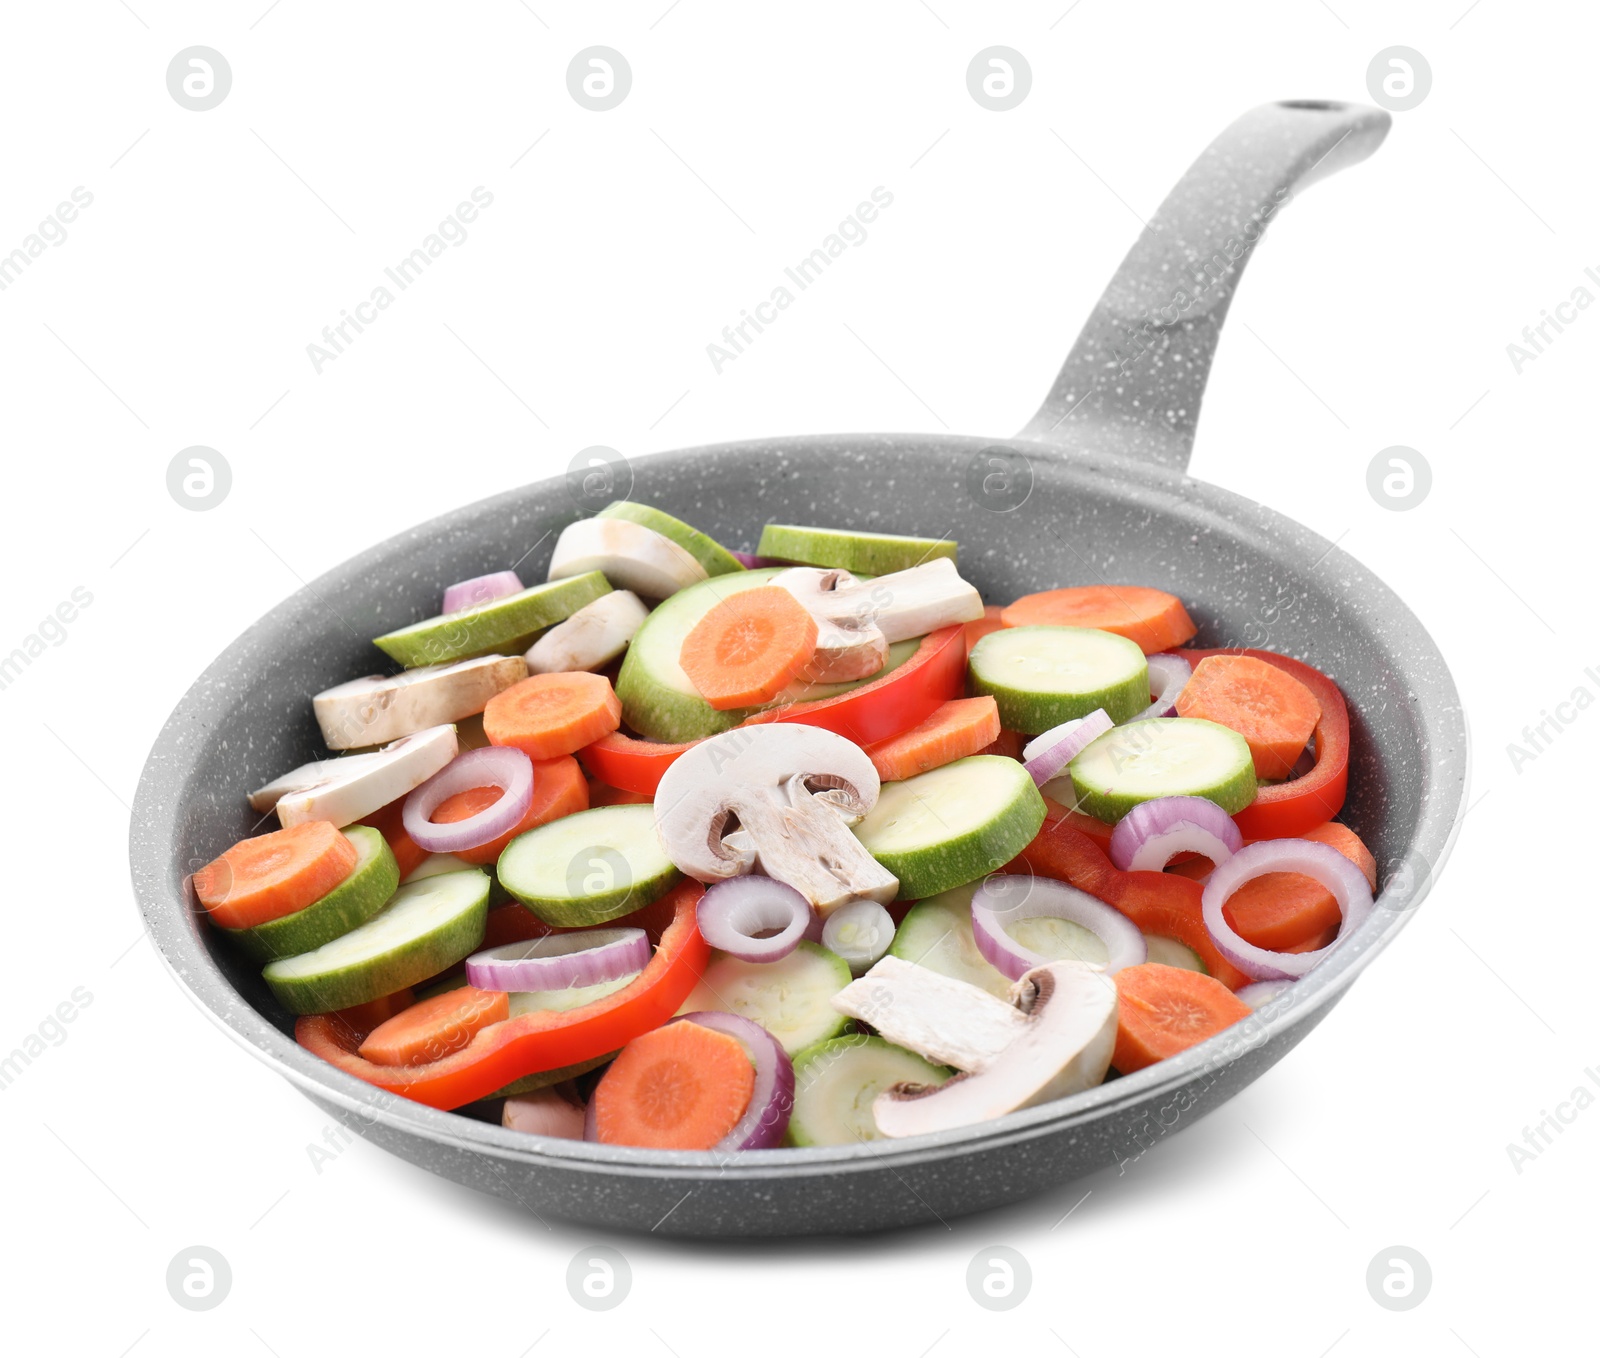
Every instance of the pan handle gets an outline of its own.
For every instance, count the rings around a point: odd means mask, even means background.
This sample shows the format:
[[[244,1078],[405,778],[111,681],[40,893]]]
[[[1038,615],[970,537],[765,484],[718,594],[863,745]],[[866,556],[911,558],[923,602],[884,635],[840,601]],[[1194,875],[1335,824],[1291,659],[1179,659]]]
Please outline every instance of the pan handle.
[[[1237,119],[1208,146],[1165,199],[1113,277],[1076,342],[1041,409],[1018,436],[1072,451],[1116,453],[1183,471],[1189,462],[1201,400],[1224,320],[1240,277],[1266,225],[1299,189],[1366,158],[1383,142],[1391,116],[1374,107],[1333,101],[1295,100],[1258,106]]]

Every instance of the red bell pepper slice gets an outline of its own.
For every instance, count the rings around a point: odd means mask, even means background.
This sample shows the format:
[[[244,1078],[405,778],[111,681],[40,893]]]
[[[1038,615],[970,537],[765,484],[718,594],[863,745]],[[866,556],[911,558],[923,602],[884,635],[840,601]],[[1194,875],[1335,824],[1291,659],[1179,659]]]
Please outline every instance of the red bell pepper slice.
[[[578,759],[593,777],[601,782],[626,791],[653,796],[664,773],[678,757],[698,742],[678,743],[659,743],[631,737],[619,731],[609,734],[578,751]]]
[[[1251,980],[1221,955],[1203,921],[1201,884],[1185,877],[1157,871],[1119,871],[1095,841],[1063,818],[1048,818],[1036,837],[1004,871],[1037,874],[1069,884],[1110,905],[1128,917],[1144,933],[1173,938],[1198,953],[1212,977],[1234,991]]]
[[[776,722],[792,722],[815,726],[840,734],[863,746],[894,736],[919,724],[944,703],[964,694],[967,659],[966,633],[960,623],[927,634],[912,657],[884,677],[833,698],[796,703],[755,714],[744,722],[746,726]]]
[[[1233,818],[1246,840],[1295,837],[1332,819],[1342,808],[1347,793],[1350,729],[1347,705],[1339,687],[1323,673],[1297,660],[1273,652],[1240,648],[1217,649],[1181,650],[1176,653],[1193,665],[1212,655],[1249,656],[1273,665],[1303,683],[1317,698],[1322,712],[1314,731],[1317,761],[1311,770],[1297,779],[1259,788],[1255,800]]]
[[[295,1025],[296,1042],[350,1075],[435,1108],[452,1109],[486,1096],[527,1074],[574,1065],[616,1051],[637,1035],[662,1025],[675,1014],[700,977],[711,952],[696,927],[696,907],[704,887],[688,879],[639,916],[658,920],[667,915],[651,960],[631,984],[595,1002],[567,1012],[532,1012],[479,1030],[465,1047],[439,1060],[416,1066],[384,1066],[362,1059],[356,1051],[367,1034],[336,1013],[301,1017]]]
[[[963,695],[966,669],[965,633],[960,624],[926,634],[915,654],[884,677],[832,698],[794,703],[753,715],[744,725],[784,721],[823,727],[863,745],[894,736],[920,723],[945,702]],[[579,751],[578,757],[594,778],[617,788],[653,796],[664,773],[679,756],[697,742],[670,744],[639,740],[618,732],[610,734]]]

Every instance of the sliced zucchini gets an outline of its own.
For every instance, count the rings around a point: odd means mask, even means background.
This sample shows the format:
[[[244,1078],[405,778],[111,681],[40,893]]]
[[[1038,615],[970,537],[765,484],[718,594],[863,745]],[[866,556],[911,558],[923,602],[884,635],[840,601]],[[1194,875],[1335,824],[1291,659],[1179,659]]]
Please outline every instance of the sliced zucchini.
[[[735,1013],[761,1025],[793,1056],[810,1045],[845,1032],[851,1021],[832,1006],[832,998],[853,980],[845,960],[814,942],[801,942],[793,952],[776,962],[750,963],[716,952],[697,986],[677,1012],[691,1013],[709,1010]]]
[[[1206,974],[1210,974],[1202,958],[1191,948],[1176,939],[1145,933],[1144,937],[1147,950],[1147,961]]]
[[[540,991],[512,992],[509,997],[509,1015],[514,1018],[532,1012],[569,1012],[606,997],[624,988],[637,978],[638,972],[626,976],[588,986],[571,986],[559,989]]]
[[[309,952],[345,934],[368,921],[385,905],[399,885],[399,865],[381,833],[371,827],[354,825],[342,832],[357,850],[357,861],[349,876],[321,898],[298,911],[254,927],[224,930],[247,954],[262,962]]]
[[[689,552],[711,577],[745,570],[741,562],[712,538],[673,516],[655,507],[630,501],[616,501],[599,511],[597,517],[625,519],[653,530]]]
[[[323,1013],[371,1001],[436,975],[474,951],[484,938],[490,879],[480,870],[470,869],[432,877],[401,887],[379,913],[355,929],[311,951],[268,963],[262,974],[278,1001],[294,1013]]]
[[[528,831],[510,842],[497,861],[497,877],[504,889],[546,923],[563,927],[597,925],[648,905],[663,895],[680,880],[680,873],[665,853],[656,834],[654,805],[643,803],[599,807],[569,815]]]
[[[883,1139],[872,1114],[872,1103],[883,1090],[899,1082],[941,1086],[954,1072],[876,1036],[854,1034],[825,1040],[806,1048],[794,1058],[795,1086],[793,1106],[787,1136],[793,1146],[845,1145]]]
[[[1008,998],[1010,981],[980,954],[972,930],[970,906],[975,884],[971,883],[922,900],[911,907],[898,928],[889,954],[975,986],[999,998]]]
[[[884,574],[911,568],[938,557],[957,560],[957,543],[947,539],[932,539],[880,533],[843,531],[798,525],[768,524],[763,530],[756,554],[798,564],[849,570],[854,573]]]
[[[375,638],[374,644],[407,668],[445,663],[493,653],[516,655],[527,650],[539,632],[559,622],[612,588],[600,572],[592,572],[552,581],[462,611],[430,618]]]
[[[973,937],[970,906],[975,883],[921,901],[912,907],[898,929],[889,953],[893,956],[978,987],[999,998],[1009,998],[1011,982],[980,954]],[[1035,917],[1006,924],[1006,931],[1013,939],[1049,960],[1080,960],[1104,966],[1108,956],[1105,943],[1090,931],[1069,921],[1048,917]]]
[[[1199,796],[1213,801],[1231,816],[1245,808],[1255,797],[1257,786],[1252,755],[1244,737],[1226,727],[1203,719],[1174,717],[1145,721],[1114,728],[1093,742],[1070,763],[1068,770],[1077,798],[1076,809],[1113,824],[1139,803],[1169,796]]]
[[[1004,729],[1039,735],[1065,722],[1104,709],[1114,722],[1125,722],[1150,706],[1147,661],[1139,645],[1112,633],[1094,629],[1041,625],[1004,628],[986,635],[973,648],[968,662],[973,693],[994,695]]]
[[[1047,813],[1040,793],[1021,763],[1001,756],[974,755],[900,782],[885,783],[874,807],[855,828],[856,835],[877,860],[900,880],[899,900],[920,900],[976,880],[1008,863],[1035,837]]]

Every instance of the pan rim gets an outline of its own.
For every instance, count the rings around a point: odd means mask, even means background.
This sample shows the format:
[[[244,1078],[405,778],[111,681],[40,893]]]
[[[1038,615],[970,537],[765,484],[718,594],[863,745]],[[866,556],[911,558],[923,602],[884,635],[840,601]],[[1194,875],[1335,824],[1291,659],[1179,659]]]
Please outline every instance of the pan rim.
[[[1157,510],[1205,515],[1231,532],[1271,539],[1280,553],[1292,547],[1296,570],[1331,562],[1341,570],[1340,591],[1386,604],[1391,627],[1405,627],[1409,652],[1430,664],[1444,693],[1416,716],[1434,756],[1424,772],[1416,829],[1407,848],[1431,865],[1420,889],[1397,906],[1386,889],[1367,921],[1289,992],[1289,1003],[1268,1005],[1249,1042],[1231,1052],[1226,1033],[1147,1069],[1069,1097],[977,1125],[890,1142],[743,1153],[731,1159],[715,1152],[664,1151],[535,1137],[417,1103],[358,1080],[299,1047],[237,991],[200,942],[188,903],[172,881],[176,835],[182,811],[167,796],[185,777],[169,769],[162,754],[179,728],[210,703],[209,681],[253,634],[319,597],[330,581],[378,557],[486,514],[503,503],[559,494],[560,476],[503,491],[404,530],[343,561],[283,600],[234,638],[192,683],[164,722],[142,772],[133,807],[130,859],[141,918],[165,966],[191,1001],[230,1036],[306,1094],[331,1102],[368,1125],[537,1168],[696,1182],[869,1172],[988,1151],[1080,1125],[1179,1091],[1210,1071],[1217,1072],[1333,1003],[1406,923],[1430,890],[1455,842],[1467,796],[1470,765],[1467,724],[1449,667],[1420,620],[1376,575],[1323,537],[1277,511],[1183,472],[1111,454],[1065,451],[1029,439],[948,434],[807,434],[739,440],[641,456],[632,465],[666,470],[678,464],[765,452],[781,456],[836,452],[1008,449],[1052,468],[1066,479],[1088,478],[1157,493],[1168,502]],[[146,823],[171,832],[144,837]]]

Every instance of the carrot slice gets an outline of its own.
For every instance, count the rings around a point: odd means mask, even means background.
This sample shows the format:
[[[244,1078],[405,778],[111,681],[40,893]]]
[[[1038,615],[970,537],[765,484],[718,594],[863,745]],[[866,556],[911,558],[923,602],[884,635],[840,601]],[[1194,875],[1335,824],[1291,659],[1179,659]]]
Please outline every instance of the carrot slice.
[[[497,838],[475,848],[457,851],[456,856],[471,864],[486,865],[495,862],[512,839],[528,830],[590,807],[588,789],[580,765],[569,755],[554,759],[535,762],[532,800],[527,811],[515,826]],[[432,823],[447,824],[467,819],[490,807],[505,794],[497,786],[464,790],[446,799],[434,811]]]
[[[998,605],[986,605],[984,618],[964,623],[968,653],[985,636],[1006,626],[1002,618],[1003,608]]]
[[[1311,937],[1299,943],[1281,950],[1290,953],[1301,953],[1319,950],[1332,944],[1338,936],[1340,926],[1334,925]]]
[[[1147,963],[1122,969],[1113,977],[1118,993],[1118,1029],[1112,1063],[1119,1072],[1128,1074],[1180,1053],[1248,1016],[1253,1010],[1214,978],[1183,968]]]
[[[313,903],[342,882],[354,868],[358,857],[355,847],[331,822],[313,821],[241,841],[193,874],[193,889],[215,923],[224,928],[252,927],[289,915]]]
[[[1250,749],[1259,778],[1288,779],[1322,715],[1319,701],[1308,687],[1282,669],[1250,656],[1211,656],[1200,661],[1175,703],[1180,717],[1205,719],[1227,727],[1244,737]]]
[[[754,1083],[754,1069],[742,1045],[732,1037],[689,1022],[676,1022],[647,1032],[626,1044],[593,1093],[596,1139],[602,1143],[674,1149],[711,1149],[736,1125],[749,1103]]]
[[[410,837],[403,824],[403,808],[409,794],[405,794],[375,811],[360,823],[376,829],[381,833],[397,861],[402,880],[408,876],[429,856],[428,851],[417,845]]]
[[[469,985],[449,990],[406,1008],[373,1029],[357,1049],[362,1058],[385,1066],[410,1066],[438,1060],[466,1046],[479,1029],[509,1018],[509,996],[506,992],[481,990]]]
[[[1331,820],[1302,833],[1299,837],[1323,843],[1334,848],[1361,869],[1372,891],[1377,892],[1378,875],[1375,857],[1360,838],[1345,825]]]
[[[732,710],[767,702],[779,695],[816,651],[817,625],[812,616],[789,591],[769,585],[732,594],[710,610],[690,631],[682,644],[679,663],[698,692],[716,710]]]
[[[1197,629],[1179,598],[1158,589],[1132,585],[1091,585],[1050,590],[1024,596],[1002,610],[1004,626],[1059,625],[1106,630],[1136,642],[1148,654],[1168,650],[1193,638]]]
[[[947,701],[924,721],[906,732],[869,746],[865,750],[883,781],[898,781],[981,752],[1001,735],[997,703],[991,695]]]
[[[519,749],[538,762],[568,755],[619,728],[622,707],[609,681],[597,674],[574,672],[536,675],[512,685],[489,700],[483,715],[484,730],[491,744]]]
[[[1274,951],[1302,951],[1317,945],[1312,940],[1331,931],[1336,933],[1342,919],[1334,897],[1318,882],[1299,873],[1267,873],[1244,883],[1229,899],[1224,908],[1224,919],[1249,943]],[[1361,869],[1375,890],[1376,862],[1361,840],[1346,827],[1330,822],[1298,836],[1330,845]]]
[[[1335,899],[1318,882],[1297,873],[1268,873],[1245,882],[1224,905],[1224,919],[1243,939],[1259,947],[1275,951],[1289,950],[1331,927],[1336,929],[1342,919]]]

